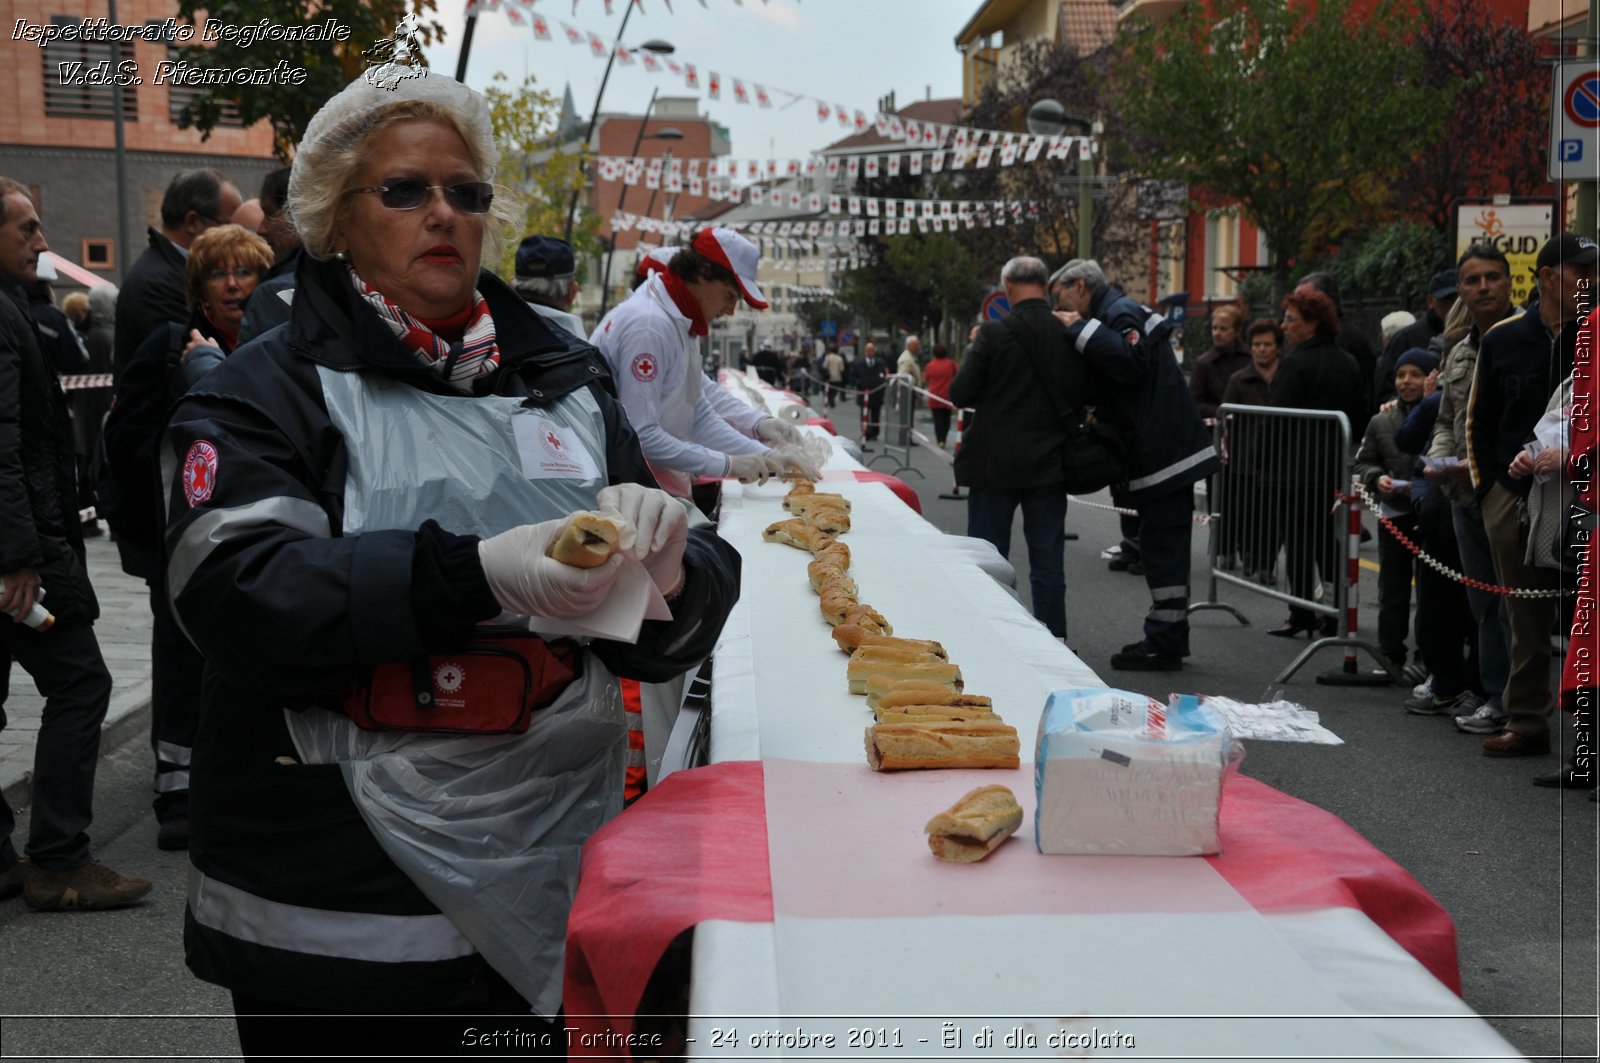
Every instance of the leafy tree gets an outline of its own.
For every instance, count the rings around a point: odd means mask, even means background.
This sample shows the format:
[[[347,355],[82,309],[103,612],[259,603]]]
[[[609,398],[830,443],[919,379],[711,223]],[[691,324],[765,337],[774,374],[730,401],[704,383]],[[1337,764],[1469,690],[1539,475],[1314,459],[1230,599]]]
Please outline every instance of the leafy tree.
[[[844,274],[838,285],[839,301],[868,321],[893,326],[908,322],[917,331],[936,329],[947,313],[966,315],[975,310],[984,288],[984,277],[998,272],[985,270],[976,263],[956,231],[924,232],[915,227],[909,235],[863,236],[856,241],[866,264]],[[953,198],[956,194],[950,181],[905,173],[861,179],[855,188],[861,196],[906,200]]]
[[[437,10],[437,0],[178,0],[178,21],[204,28],[207,19],[243,29],[265,22],[273,26],[296,26],[335,20],[351,30],[347,40],[322,42],[228,39],[206,44],[197,31],[193,42],[178,48],[178,59],[199,68],[213,67],[270,70],[280,62],[306,73],[302,84],[222,85],[202,87],[194,100],[184,108],[178,125],[199,130],[204,141],[223,119],[225,107],[233,106],[246,126],[266,117],[273,125],[275,154],[285,162],[316,110],[380,57],[385,42],[392,43],[402,19],[409,14],[415,17],[412,57],[413,65],[427,65],[419,47],[443,40],[444,26],[428,17]]]
[[[1442,132],[1429,140],[1407,161],[1395,183],[1395,206],[1401,214],[1427,220],[1439,233],[1448,234],[1453,230],[1453,205],[1473,190],[1495,189],[1517,195],[1532,195],[1547,191],[1545,161],[1550,85],[1549,71],[1540,63],[1538,43],[1524,26],[1497,19],[1494,13],[1474,0],[1441,0],[1427,14],[1414,42],[1422,57],[1422,76],[1427,84],[1438,87],[1460,86]]]
[[[1408,0],[1377,0],[1357,11],[1356,0],[1321,0],[1314,4],[1287,4],[1280,0],[1237,0],[1225,6],[1190,2],[1159,28],[1138,15],[1120,24],[1110,91],[1132,130],[1163,147],[1142,156],[1141,165],[1151,176],[1176,179],[1234,201],[1263,234],[1274,259],[1275,281],[1284,288],[1296,261],[1313,260],[1327,245],[1372,220],[1406,156],[1397,146],[1426,144],[1439,133],[1454,89],[1425,82],[1421,54],[1408,38],[1420,24]]]
[[[519,237],[528,233],[559,234],[564,230],[570,190],[585,183],[586,146],[568,151],[555,143],[560,114],[560,100],[551,92],[538,88],[536,80],[531,74],[513,89],[504,73],[497,73],[486,93],[495,137],[503,152],[498,180],[519,195]],[[571,241],[576,255],[600,253],[599,219],[593,212],[581,212],[576,220]],[[510,240],[498,268],[502,276],[513,275],[516,240]]]
[[[1131,179],[1140,152],[1151,147],[1145,138],[1126,130],[1113,98],[1104,90],[1112,54],[1105,50],[1085,57],[1061,43],[1041,37],[1023,41],[997,77],[988,81],[962,121],[977,128],[1025,131],[1028,108],[1048,97],[1062,102],[1070,112],[1124,132],[1115,149],[1096,162],[1103,175],[1096,180],[1092,238],[1095,257],[1115,272],[1116,262],[1144,262],[1149,246],[1147,205],[1139,200],[1139,183]],[[1035,162],[946,173],[958,197],[980,200],[1023,200],[1041,204],[1039,214],[1005,226],[964,230],[957,234],[988,276],[996,276],[1004,261],[1018,254],[1036,255],[1055,267],[1076,256],[1078,244],[1078,161],[1051,160],[1041,156]],[[1082,129],[1068,129],[1067,134],[1081,134]]]
[[[1445,234],[1425,224],[1413,221],[1401,221],[1379,229],[1363,240],[1341,247],[1337,255],[1321,265],[1337,277],[1342,297],[1386,297],[1408,306],[1420,305],[1429,280],[1453,256],[1450,242]]]

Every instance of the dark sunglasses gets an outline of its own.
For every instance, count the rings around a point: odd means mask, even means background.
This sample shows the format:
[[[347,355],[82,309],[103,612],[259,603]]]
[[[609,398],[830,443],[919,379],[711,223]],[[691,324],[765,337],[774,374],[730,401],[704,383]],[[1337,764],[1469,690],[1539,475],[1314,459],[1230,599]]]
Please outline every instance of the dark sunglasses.
[[[480,214],[488,212],[494,197],[493,185],[487,182],[467,182],[444,186],[436,186],[417,179],[401,179],[387,185],[348,189],[347,194],[379,194],[382,206],[394,210],[413,210],[429,201],[435,189],[442,191],[446,200],[453,208],[467,213]]]

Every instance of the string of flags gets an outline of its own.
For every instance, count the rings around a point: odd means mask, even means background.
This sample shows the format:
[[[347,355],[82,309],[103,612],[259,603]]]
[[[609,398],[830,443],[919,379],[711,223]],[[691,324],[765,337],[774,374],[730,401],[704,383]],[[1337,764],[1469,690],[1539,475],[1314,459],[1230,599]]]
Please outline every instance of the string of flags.
[[[903,151],[885,154],[815,155],[802,159],[670,158],[659,156],[598,156],[595,161],[598,175],[605,180],[702,195],[697,186],[720,180],[754,182],[824,175],[833,180],[842,174],[851,179],[888,177],[1011,165],[1019,161],[1030,162],[1043,155],[1052,160],[1091,155],[1094,146],[1090,138],[1074,136],[1005,135],[1016,139],[995,146]]]
[[[725,94],[735,102],[770,109],[779,96],[785,106],[801,99],[811,100],[820,122],[835,121],[841,128],[862,134],[870,129],[879,136],[912,147],[950,150],[957,168],[969,161],[979,167],[988,167],[997,159],[1001,165],[1036,161],[1042,154],[1048,159],[1087,157],[1099,148],[1089,137],[1043,136],[914,119],[887,112],[868,112],[807,94],[764,85],[747,78],[728,76],[695,63],[617,44],[616,62],[625,66],[637,63],[646,71],[682,79],[685,88],[719,101]],[[535,39],[550,42],[556,38],[550,19],[531,10],[538,0],[469,0],[468,12],[505,10],[509,20],[519,26],[530,21]],[[587,47],[596,58],[607,58],[612,46],[604,35],[558,20],[560,31],[571,45]],[[913,154],[907,164],[913,174],[921,172],[922,160]],[[931,161],[935,172],[944,165],[942,158]],[[531,12],[526,19],[517,11],[519,7]]]
[[[866,216],[843,220],[736,223],[731,227],[762,236],[772,235],[778,239],[791,241],[787,246],[797,250],[803,240],[823,240],[885,235],[908,235],[914,230],[924,233],[1018,224],[1038,217],[1038,203],[1013,201],[897,200],[862,197],[830,197],[835,200],[847,199]],[[610,226],[613,233],[636,229],[672,237],[687,236],[701,224],[695,221],[677,222],[620,211],[613,213]]]

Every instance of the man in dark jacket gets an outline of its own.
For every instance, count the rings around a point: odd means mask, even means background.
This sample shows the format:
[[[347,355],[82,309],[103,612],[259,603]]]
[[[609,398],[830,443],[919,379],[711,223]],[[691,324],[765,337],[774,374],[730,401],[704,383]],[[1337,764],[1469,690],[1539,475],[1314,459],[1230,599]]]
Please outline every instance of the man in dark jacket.
[[[1397,331],[1385,345],[1377,365],[1374,386],[1376,399],[1380,404],[1395,396],[1394,374],[1401,356],[1416,348],[1428,349],[1432,340],[1444,332],[1446,319],[1454,305],[1458,295],[1458,272],[1455,267],[1434,274],[1429,283],[1424,317]]]
[[[857,396],[857,403],[866,408],[867,418],[863,438],[865,442],[878,439],[883,406],[886,394],[884,382],[893,370],[886,357],[879,353],[875,344],[869,342],[865,345],[862,357],[851,363],[848,369],[848,383],[863,394]]]
[[[146,336],[165,324],[186,322],[189,315],[185,297],[186,251],[196,236],[212,227],[228,223],[242,201],[238,190],[213,169],[199,169],[179,172],[166,189],[161,206],[161,230],[148,229],[149,246],[128,271],[118,303],[114,371],[119,375]]]
[[[115,371],[120,384],[138,347],[154,332],[189,319],[186,295],[187,248],[207,229],[228,223],[241,202],[237,189],[212,169],[180,171],[166,188],[161,207],[161,231],[149,230],[150,246],[130,270],[117,304]],[[188,771],[194,720],[198,711],[202,661],[175,621],[157,570],[160,561],[130,535],[118,535],[117,544],[124,572],[143,578],[149,583],[152,618],[152,747],[156,762],[157,845],[164,850],[184,850],[188,844]],[[118,490],[129,495],[152,489],[147,483],[117,483]]]
[[[1052,277],[1068,340],[1088,362],[1090,393],[1099,411],[1120,425],[1130,442],[1128,483],[1113,492],[1116,503],[1138,510],[1141,557],[1152,599],[1141,640],[1124,646],[1109,662],[1116,669],[1177,671],[1189,654],[1188,591],[1193,521],[1193,483],[1218,472],[1222,465],[1167,341],[1170,323],[1110,286],[1095,260],[1072,260]]]
[[[1033,614],[1056,636],[1065,639],[1064,562],[1066,499],[1061,466],[1067,431],[1052,395],[1066,396],[1083,394],[1082,362],[1071,355],[1046,300],[1047,266],[1037,258],[1016,257],[1005,264],[1000,279],[1012,308],[1007,318],[981,325],[949,389],[954,405],[975,410],[955,462],[956,483],[968,487],[968,535],[991,542],[1004,557],[1009,555],[1013,515],[1020,505],[1028,550]],[[1040,380],[1041,370],[1054,376],[1053,380]]]
[[[295,284],[295,273],[301,254],[301,240],[286,216],[287,191],[291,168],[284,167],[267,174],[263,179],[258,195],[264,218],[254,231],[268,242],[274,252],[274,264],[258,285],[246,304],[246,312],[238,333],[237,347],[289,320]]]
[[[32,813],[26,860],[19,860],[10,836],[15,825],[14,812],[0,796],[0,901],[21,891],[30,907],[43,910],[111,908],[130,903],[150,891],[150,879],[125,877],[92,861],[88,837],[100,728],[106,713],[112,684],[92,629],[99,610],[87,575],[77,506],[73,442],[63,393],[40,348],[21,287],[35,282],[38,258],[47,248],[37,213],[23,184],[0,176],[0,584],[0,728],[13,660],[29,673],[45,699],[32,780]],[[54,624],[29,615],[45,590]]]
[[[1546,243],[1537,256],[1537,301],[1526,313],[1493,326],[1482,337],[1466,422],[1468,458],[1499,585],[1512,588],[1553,587],[1551,571],[1527,563],[1520,515],[1532,478],[1512,476],[1509,469],[1544,412],[1552,392],[1573,370],[1581,314],[1593,306],[1598,250],[1595,241],[1563,232]],[[1510,670],[1503,696],[1506,729],[1482,743],[1484,754],[1501,758],[1549,753],[1549,717],[1553,706],[1549,635],[1555,619],[1555,600],[1509,596],[1504,601],[1510,634]]]

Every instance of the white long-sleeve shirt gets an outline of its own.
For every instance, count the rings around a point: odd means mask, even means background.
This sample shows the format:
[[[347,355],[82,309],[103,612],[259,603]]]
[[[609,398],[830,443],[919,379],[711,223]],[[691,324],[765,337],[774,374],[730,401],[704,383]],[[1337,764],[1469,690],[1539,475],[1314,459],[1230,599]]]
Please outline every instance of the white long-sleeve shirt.
[[[640,440],[642,449],[665,490],[687,498],[695,476],[721,477],[727,473],[729,454],[767,453],[768,447],[740,433],[714,409],[704,388],[705,376],[700,368],[697,349],[689,334],[691,320],[676,306],[659,276],[652,276],[601,322],[590,339],[610,365],[622,403]]]

